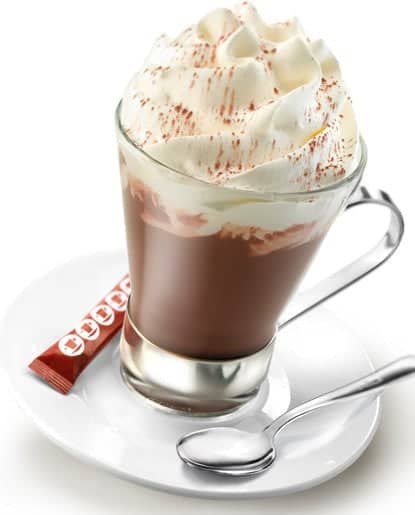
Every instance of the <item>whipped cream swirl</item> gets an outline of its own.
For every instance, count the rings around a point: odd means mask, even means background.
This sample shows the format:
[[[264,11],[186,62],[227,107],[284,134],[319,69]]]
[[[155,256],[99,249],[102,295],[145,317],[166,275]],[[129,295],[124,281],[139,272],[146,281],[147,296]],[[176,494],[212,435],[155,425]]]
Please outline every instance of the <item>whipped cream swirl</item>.
[[[173,40],[163,34],[156,42],[141,70],[132,78],[122,100],[121,123],[130,138],[152,156],[171,167],[202,180],[236,189],[274,192],[305,191],[338,181],[354,169],[359,157],[358,132],[354,114],[336,59],[323,41],[308,39],[297,19],[273,24],[265,23],[250,3],[244,2],[232,10],[222,8],[211,11],[194,26],[189,27]]]

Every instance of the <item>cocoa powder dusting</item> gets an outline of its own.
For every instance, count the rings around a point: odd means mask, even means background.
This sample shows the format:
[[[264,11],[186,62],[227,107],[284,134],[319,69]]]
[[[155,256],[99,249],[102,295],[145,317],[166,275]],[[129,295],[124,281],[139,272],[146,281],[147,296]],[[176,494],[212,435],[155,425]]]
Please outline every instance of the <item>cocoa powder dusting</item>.
[[[229,106],[228,111],[228,115],[231,116],[233,112],[234,108],[235,92],[235,91],[233,88],[231,95],[230,103]]]

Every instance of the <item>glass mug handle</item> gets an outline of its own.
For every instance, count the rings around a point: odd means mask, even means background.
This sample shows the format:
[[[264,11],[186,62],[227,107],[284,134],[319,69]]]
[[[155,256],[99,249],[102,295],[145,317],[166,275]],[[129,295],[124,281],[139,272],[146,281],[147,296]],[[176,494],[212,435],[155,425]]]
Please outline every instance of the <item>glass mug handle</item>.
[[[357,259],[303,292],[298,293],[292,300],[283,313],[279,323],[280,328],[284,326],[336,294],[359,280],[389,259],[399,246],[404,232],[404,220],[401,212],[386,192],[380,190],[370,193],[365,186],[360,186],[350,197],[345,210],[361,205],[376,204],[388,209],[390,213],[389,226],[380,241],[369,251]]]

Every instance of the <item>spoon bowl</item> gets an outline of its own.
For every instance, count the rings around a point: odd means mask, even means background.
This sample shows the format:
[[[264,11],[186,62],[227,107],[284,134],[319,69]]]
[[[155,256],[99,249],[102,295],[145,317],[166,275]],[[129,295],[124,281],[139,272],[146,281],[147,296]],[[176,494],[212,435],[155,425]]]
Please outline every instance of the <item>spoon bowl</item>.
[[[181,438],[177,444],[177,452],[181,459],[188,465],[206,470],[212,470],[220,474],[235,475],[252,475],[260,472],[271,465],[275,458],[275,450],[272,439],[264,432],[254,433],[230,427],[217,427],[193,432]]]

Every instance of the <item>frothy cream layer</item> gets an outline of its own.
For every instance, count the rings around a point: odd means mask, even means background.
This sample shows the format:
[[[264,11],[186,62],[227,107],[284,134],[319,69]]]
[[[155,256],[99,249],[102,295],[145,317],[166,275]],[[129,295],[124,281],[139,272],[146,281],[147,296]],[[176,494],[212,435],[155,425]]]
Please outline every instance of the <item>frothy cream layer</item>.
[[[333,192],[315,192],[320,188],[342,180],[355,169],[360,157],[357,126],[350,100],[342,80],[338,62],[322,40],[309,41],[296,18],[277,24],[266,24],[251,4],[245,2],[234,9],[216,9],[173,39],[163,36],[157,40],[141,71],[136,74],[128,86],[121,104],[119,141],[123,185],[132,196],[152,207],[141,214],[146,222],[182,237],[206,236],[217,233],[219,237],[240,238],[252,241],[252,253],[260,255],[285,247],[301,244],[325,232],[343,205],[353,184],[347,184]],[[176,173],[148,158],[147,154],[182,174]],[[155,207],[163,216],[153,216]],[[131,141],[147,153],[138,151]],[[311,189],[315,193],[303,197]]]
[[[358,155],[358,131],[350,100],[342,80],[338,62],[322,40],[309,41],[297,19],[275,24],[266,24],[251,4],[244,2],[233,9],[215,9],[174,39],[163,35],[156,42],[143,67],[130,82],[123,98],[120,123],[132,141],[158,160],[193,177],[231,188],[264,192],[306,191],[338,181],[354,169]]]

